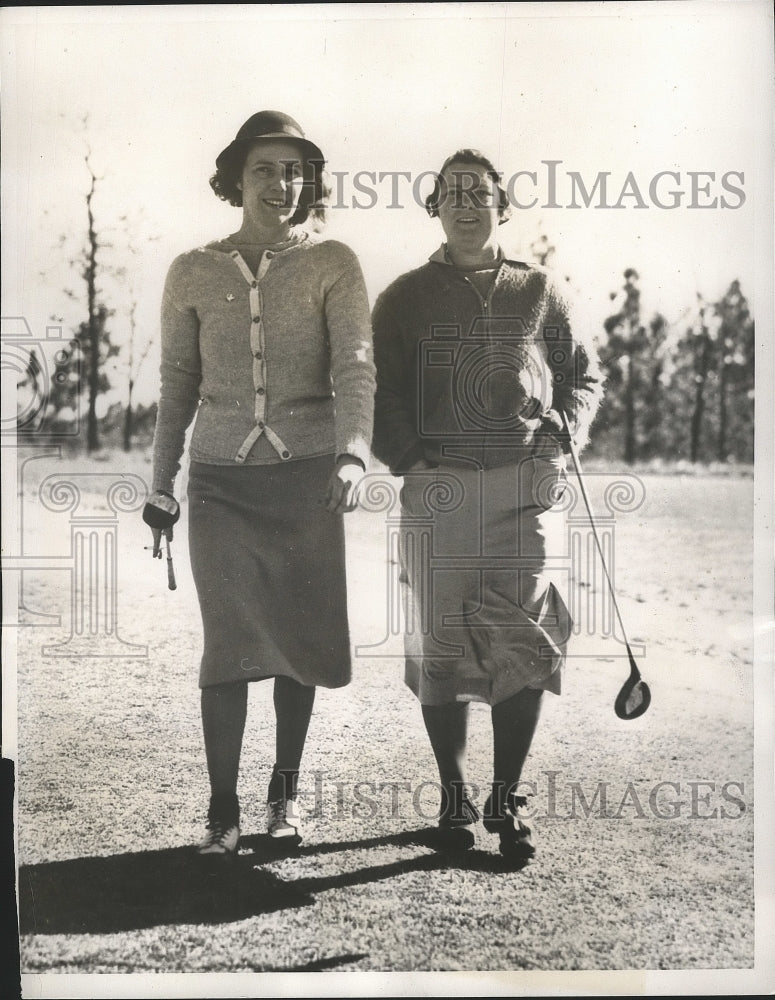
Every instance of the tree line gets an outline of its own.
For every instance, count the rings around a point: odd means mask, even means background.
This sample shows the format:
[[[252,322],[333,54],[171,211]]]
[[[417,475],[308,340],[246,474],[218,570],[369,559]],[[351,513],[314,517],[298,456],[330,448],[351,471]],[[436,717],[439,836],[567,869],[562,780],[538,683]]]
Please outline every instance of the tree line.
[[[590,454],[631,464],[648,460],[751,463],[753,459],[755,330],[753,316],[738,279],[732,282],[719,302],[708,302],[700,295],[679,321],[670,322],[659,312],[645,317],[641,305],[640,277],[632,267],[624,271],[622,287],[609,295],[612,311],[597,334],[606,392],[591,435]],[[152,436],[156,407],[135,407],[133,396],[135,383],[155,336],[137,337],[134,267],[138,258],[137,240],[124,240],[125,266],[112,268],[126,300],[122,313],[128,318],[128,339],[117,347],[110,324],[115,312],[108,304],[99,276],[111,269],[102,259],[110,244],[96,224],[93,201],[99,183],[88,148],[84,157],[89,183],[84,196],[84,238],[70,265],[83,282],[81,293],[65,292],[83,308],[83,318],[75,328],[67,350],[59,351],[47,391],[47,426],[56,431],[78,422],[80,442],[90,453],[100,449],[104,434],[129,452],[136,437],[145,446]],[[529,246],[533,261],[548,266],[556,250],[542,234]],[[33,353],[21,383],[40,385],[40,364]],[[123,402],[98,408],[99,397],[122,390]],[[123,386],[114,384],[119,370]],[[127,229],[125,215],[118,221]]]
[[[102,178],[95,171],[87,137],[88,114],[82,120],[85,151],[82,157],[87,179],[82,205],[83,230],[75,248],[68,246],[71,233],[60,236],[56,257],[67,258],[71,272],[81,281],[79,289],[62,288],[63,295],[75,303],[83,317],[71,330],[70,341],[59,346],[52,358],[39,358],[33,348],[18,388],[35,388],[45,397],[44,432],[58,437],[65,432],[90,453],[101,450],[105,434],[113,442],[118,435],[125,451],[131,450],[136,434],[145,442],[153,431],[156,407],[137,407],[133,399],[136,381],[156,337],[153,330],[140,337],[137,319],[140,239],[132,230],[137,226],[125,214],[119,217],[116,225],[99,224],[95,215],[94,201]],[[118,293],[128,335],[120,347],[116,342],[113,321],[117,311],[108,301],[115,301]],[[109,238],[119,230],[124,263],[118,266],[109,253],[115,247]],[[63,322],[61,315],[50,315],[52,322]],[[147,237],[141,242],[153,242],[156,237]],[[115,401],[108,406],[107,397]]]
[[[659,312],[647,317],[642,314],[639,274],[632,268],[626,269],[622,288],[611,296],[615,310],[605,319],[598,348],[607,386],[595,425],[590,452],[629,463],[654,460],[700,462],[753,463],[755,336],[754,319],[739,280],[733,280],[720,300],[708,303],[700,294],[681,320],[671,323]]]

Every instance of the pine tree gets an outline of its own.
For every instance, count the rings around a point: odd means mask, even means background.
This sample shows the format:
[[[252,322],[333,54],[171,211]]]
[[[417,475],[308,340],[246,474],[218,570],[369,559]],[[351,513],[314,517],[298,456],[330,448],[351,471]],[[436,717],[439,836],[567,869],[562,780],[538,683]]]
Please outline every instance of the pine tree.
[[[601,347],[600,355],[607,379],[607,391],[604,414],[611,423],[623,422],[623,456],[626,464],[633,464],[639,456],[636,416],[639,409],[639,397],[643,387],[643,355],[649,345],[647,333],[641,322],[639,276],[635,269],[629,268],[624,272],[624,282],[618,310],[603,322],[607,340]]]
[[[668,417],[669,375],[668,357],[669,325],[662,313],[656,313],[648,322],[648,351],[641,360],[642,370],[642,391],[639,398],[641,434],[639,448],[642,458],[664,457],[670,452],[672,431]]]
[[[695,388],[693,407],[690,426],[690,461],[695,464],[699,460],[705,409],[706,388],[709,375],[715,366],[716,359],[713,338],[707,322],[706,303],[698,296],[700,303],[698,321],[693,331],[694,384]]]
[[[755,350],[755,328],[748,302],[742,293],[739,280],[734,280],[723,297],[713,308],[720,322],[717,335],[718,405],[718,422],[716,444],[716,458],[722,463],[732,457],[751,462],[753,458],[754,358]]]

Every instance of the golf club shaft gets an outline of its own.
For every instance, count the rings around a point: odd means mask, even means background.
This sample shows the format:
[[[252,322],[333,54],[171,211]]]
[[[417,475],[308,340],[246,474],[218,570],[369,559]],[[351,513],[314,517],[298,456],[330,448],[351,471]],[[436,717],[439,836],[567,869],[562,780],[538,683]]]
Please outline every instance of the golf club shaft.
[[[572,438],[571,430],[565,412],[560,412],[564,429],[567,433],[569,448],[575,470],[590,522],[603,570],[611,595],[619,624],[632,663],[632,655],[616,597],[614,587],[607,567],[603,549],[596,528],[594,516],[585,486],[577,450]]]

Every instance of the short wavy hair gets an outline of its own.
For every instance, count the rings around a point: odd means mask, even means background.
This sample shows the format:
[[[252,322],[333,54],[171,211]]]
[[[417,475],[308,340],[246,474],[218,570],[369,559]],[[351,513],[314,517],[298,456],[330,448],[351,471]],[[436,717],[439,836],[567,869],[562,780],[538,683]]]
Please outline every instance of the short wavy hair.
[[[426,210],[431,218],[437,217],[442,196],[442,175],[447,168],[454,163],[464,165],[475,165],[484,167],[488,175],[495,185],[498,197],[498,204],[499,224],[503,224],[511,217],[512,211],[511,203],[507,193],[501,184],[501,176],[490,159],[478,150],[471,148],[461,148],[447,158],[436,176],[433,189],[425,201]]]
[[[321,229],[327,221],[328,200],[331,193],[331,186],[323,160],[307,158],[302,146],[301,156],[303,185],[296,211],[289,221],[293,226],[310,220],[314,228]],[[235,207],[243,207],[242,192],[238,185],[241,180],[246,159],[249,152],[263,141],[260,137],[243,142],[235,142],[219,157],[220,163],[209,180],[210,186],[217,197]]]

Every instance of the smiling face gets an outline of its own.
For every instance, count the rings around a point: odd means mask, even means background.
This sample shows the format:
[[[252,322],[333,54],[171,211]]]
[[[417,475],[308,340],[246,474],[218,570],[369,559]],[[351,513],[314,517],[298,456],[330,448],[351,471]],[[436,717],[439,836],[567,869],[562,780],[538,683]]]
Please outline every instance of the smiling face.
[[[454,161],[443,170],[438,214],[447,239],[448,248],[453,254],[457,251],[468,256],[486,253],[497,245],[497,232],[500,218],[497,186],[489,175],[486,167],[480,164]]]
[[[242,193],[243,209],[243,230],[254,232],[257,238],[273,238],[289,228],[289,222],[296,210],[303,185],[302,179],[303,165],[301,152],[294,143],[282,140],[262,140],[254,144],[247,154],[238,186]]]

